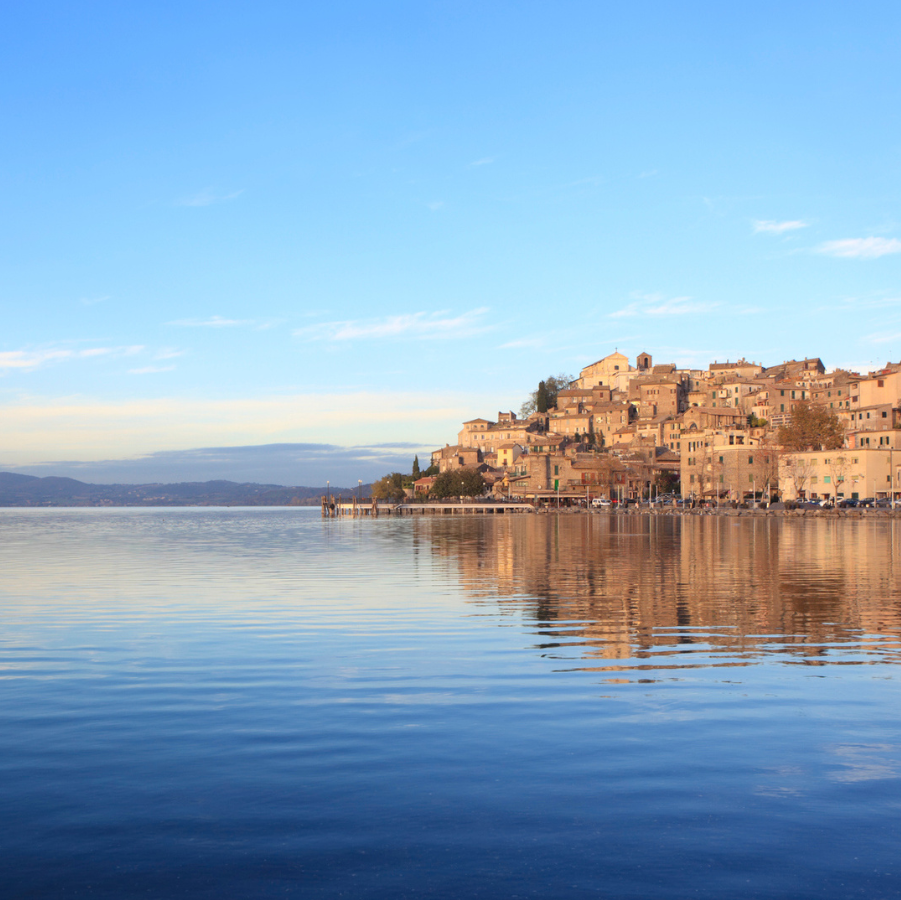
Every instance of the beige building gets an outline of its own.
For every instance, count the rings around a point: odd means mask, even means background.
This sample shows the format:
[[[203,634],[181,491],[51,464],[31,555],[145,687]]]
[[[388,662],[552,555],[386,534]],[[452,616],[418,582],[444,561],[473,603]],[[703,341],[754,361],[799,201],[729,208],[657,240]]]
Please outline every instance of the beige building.
[[[895,499],[901,499],[901,451],[891,447],[858,449],[844,449],[818,452],[784,453],[780,460],[780,484],[783,499],[790,500],[806,499],[813,500],[844,498],[856,499],[871,498],[891,498],[894,491]]]
[[[741,378],[751,378],[760,374],[764,371],[762,365],[747,361],[742,358],[736,362],[712,363],[709,367],[709,376],[715,379],[743,377]]]
[[[609,446],[614,443],[616,433],[629,424],[632,414],[632,405],[626,402],[618,403],[599,403],[592,406],[593,424],[594,432],[599,443],[603,446]]]
[[[684,407],[684,394],[681,383],[669,380],[653,378],[639,383],[639,417],[643,419],[653,419],[659,417],[673,417],[679,414]]]
[[[755,494],[764,497],[776,492],[779,482],[779,452],[775,447],[764,445],[759,439],[747,434],[737,434],[733,432],[707,431],[686,443],[686,448],[680,456],[680,483],[683,497],[696,499],[709,498],[741,502],[753,498]]]
[[[630,379],[630,374],[638,372],[630,366],[627,356],[618,352],[616,352],[582,369],[578,381],[578,386],[583,389],[601,386],[616,390],[626,390]]]

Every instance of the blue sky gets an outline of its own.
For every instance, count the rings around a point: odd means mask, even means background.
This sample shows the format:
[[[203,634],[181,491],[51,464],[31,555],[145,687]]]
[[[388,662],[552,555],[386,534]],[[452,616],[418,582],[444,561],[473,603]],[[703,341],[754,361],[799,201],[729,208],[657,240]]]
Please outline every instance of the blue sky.
[[[6,5],[0,50],[0,109],[5,125],[0,150],[0,294],[5,314],[0,346],[0,468],[135,482],[166,458],[174,481],[197,449],[278,445],[335,446],[334,461],[298,449],[296,475],[266,479],[255,455],[254,479],[310,484],[371,479],[417,452],[452,441],[463,419],[517,407],[542,376],[577,369],[615,350],[698,366],[742,355],[767,364],[817,354],[830,366],[873,367],[901,356],[901,6],[894,3],[615,4],[591,3],[38,3]],[[209,476],[246,478],[243,449]]]

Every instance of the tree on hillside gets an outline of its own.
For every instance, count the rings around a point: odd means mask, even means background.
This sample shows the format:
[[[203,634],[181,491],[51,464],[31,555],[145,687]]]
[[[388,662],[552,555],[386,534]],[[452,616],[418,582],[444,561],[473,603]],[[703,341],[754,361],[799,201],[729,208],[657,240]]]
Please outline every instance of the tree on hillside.
[[[556,408],[558,392],[564,390],[575,380],[572,375],[561,373],[549,377],[539,383],[537,390],[531,393],[528,400],[521,406],[520,415],[525,418],[536,412],[544,413],[551,409]]]
[[[403,499],[405,495],[404,490],[404,476],[400,473],[395,472],[385,476],[381,479],[373,484],[371,495],[374,499],[390,501],[395,501]]]
[[[844,430],[838,417],[824,407],[806,402],[801,402],[794,407],[788,424],[780,427],[777,432],[777,443],[789,452],[817,451],[839,449],[844,445]]]
[[[419,479],[421,476],[420,466],[418,458],[418,454],[414,458],[412,470],[412,477],[414,481]]]
[[[453,497],[474,496],[479,496],[484,493],[485,483],[482,475],[476,468],[464,468],[439,474],[435,479],[430,490],[430,495],[440,499]]]

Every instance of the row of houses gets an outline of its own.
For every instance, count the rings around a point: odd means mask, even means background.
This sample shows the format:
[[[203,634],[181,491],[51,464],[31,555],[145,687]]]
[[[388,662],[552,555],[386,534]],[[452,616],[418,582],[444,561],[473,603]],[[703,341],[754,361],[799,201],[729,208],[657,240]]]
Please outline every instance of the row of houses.
[[[478,466],[496,494],[536,499],[551,497],[582,499],[594,496],[642,497],[678,484],[683,497],[741,500],[777,494],[784,499],[834,499],[840,496],[901,497],[901,475],[893,455],[901,446],[901,364],[890,364],[867,375],[838,369],[828,373],[820,358],[793,360],[769,367],[744,360],[711,363],[707,370],[655,364],[648,353],[639,354],[634,365],[618,351],[582,369],[579,377],[557,394],[556,408],[524,416],[500,411],[495,419],[477,418],[463,423],[455,442],[432,452],[432,463],[442,471]],[[844,446],[832,452],[789,453],[778,443],[779,427],[789,424],[799,404],[817,404],[838,418],[844,432]],[[417,489],[427,490],[427,479]]]

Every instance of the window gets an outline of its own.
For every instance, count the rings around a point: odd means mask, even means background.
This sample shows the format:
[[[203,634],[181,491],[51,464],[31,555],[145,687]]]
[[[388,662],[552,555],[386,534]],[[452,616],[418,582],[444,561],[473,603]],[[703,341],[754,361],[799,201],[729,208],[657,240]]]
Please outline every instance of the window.
[[[887,418],[887,413],[886,411],[882,411],[881,416],[883,418]]]
[[[725,457],[721,456],[719,457],[719,461],[721,464],[724,463],[724,458]]]
[[[826,475],[828,476],[824,476],[823,480],[824,484],[830,484],[831,482],[831,476]]]
[[[559,465],[555,465],[554,468],[554,474],[557,475],[559,474]]]
[[[780,396],[785,396],[785,390],[781,390],[780,392]]]
[[[754,461],[754,460],[753,456],[749,456],[748,459],[748,461],[749,465],[753,465]]]
[[[882,379],[878,379],[877,382],[877,386],[880,388],[884,387],[884,380]]]

